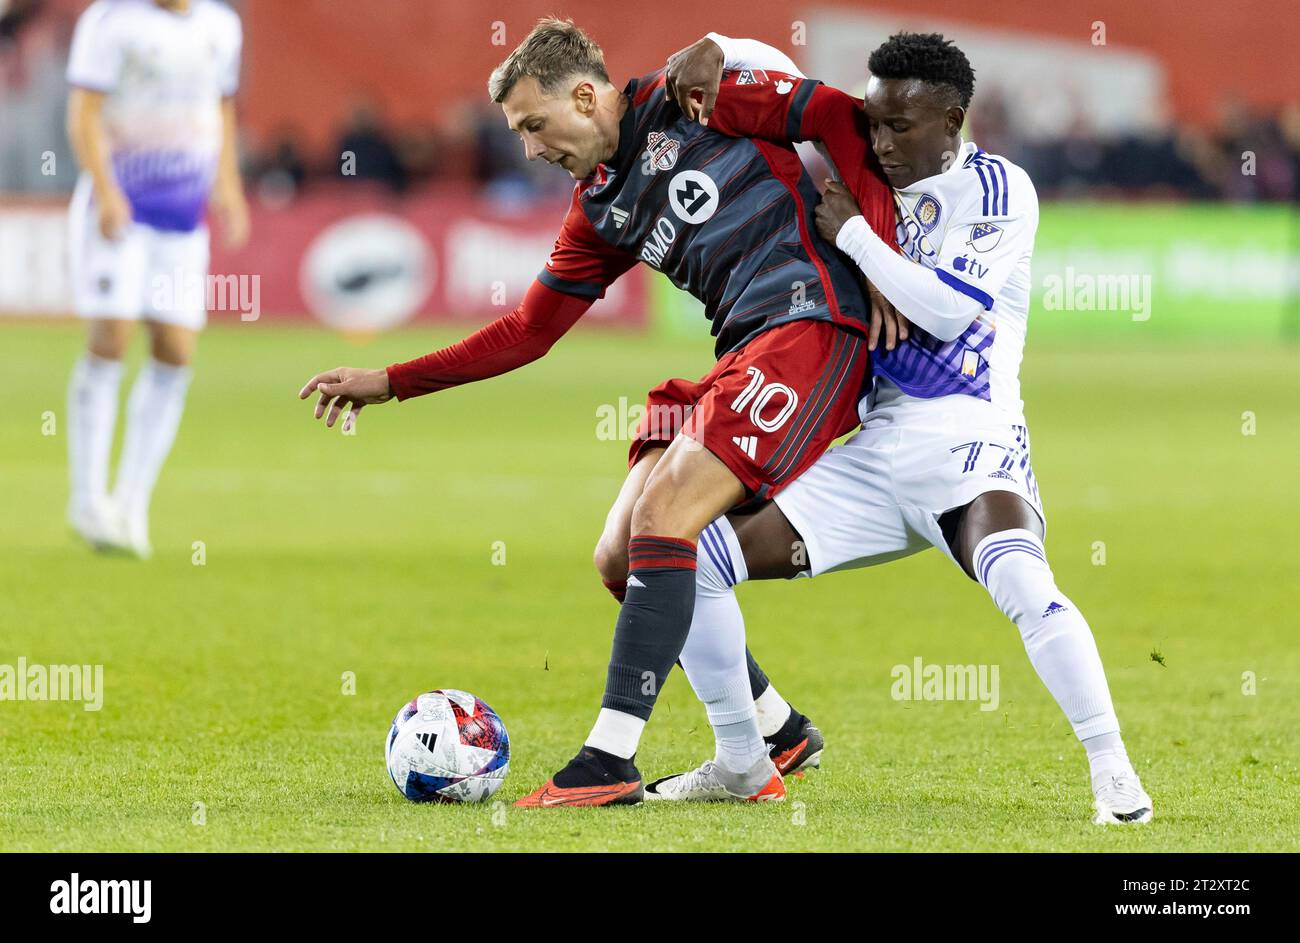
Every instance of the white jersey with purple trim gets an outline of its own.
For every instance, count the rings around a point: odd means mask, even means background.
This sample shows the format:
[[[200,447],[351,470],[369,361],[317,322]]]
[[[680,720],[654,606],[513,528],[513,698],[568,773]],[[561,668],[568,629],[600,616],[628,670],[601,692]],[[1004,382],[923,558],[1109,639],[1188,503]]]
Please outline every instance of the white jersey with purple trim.
[[[102,117],[108,139],[114,174],[130,204],[134,221],[163,231],[190,232],[200,226],[217,167],[222,141],[221,101],[237,90],[242,34],[239,18],[231,8],[215,0],[193,0],[185,12],[168,11],[151,0],[96,0],[81,15],[74,33],[67,73],[70,84],[106,94]]]
[[[944,342],[917,328],[907,343],[875,357],[876,390],[864,400],[862,414],[885,404],[901,406],[900,393],[907,399],[946,400],[953,394],[988,402],[994,410],[975,409],[981,417],[1016,425],[1025,424],[1018,376],[1025,340],[1031,287],[1030,266],[1039,213],[1036,191],[1026,172],[1006,159],[983,152],[972,142],[963,142],[948,170],[895,191],[898,214],[897,242],[903,255],[929,268],[949,287],[978,301],[985,311],[954,341]],[[961,409],[965,404],[946,401],[931,408]]]

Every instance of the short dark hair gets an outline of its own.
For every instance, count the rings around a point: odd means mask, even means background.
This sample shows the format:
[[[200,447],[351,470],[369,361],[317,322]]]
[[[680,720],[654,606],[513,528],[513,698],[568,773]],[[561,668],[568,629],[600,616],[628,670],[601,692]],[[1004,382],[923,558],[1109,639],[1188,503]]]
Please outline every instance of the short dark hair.
[[[548,95],[556,92],[564,80],[574,75],[591,75],[604,82],[609,82],[601,48],[569,19],[562,20],[555,17],[546,17],[541,20],[513,52],[492,73],[489,82],[489,93],[493,102],[502,103],[522,77],[531,76],[536,79],[543,93]]]
[[[968,108],[974,89],[974,72],[965,54],[954,44],[936,32],[927,34],[900,32],[892,36],[869,55],[868,68],[874,76],[884,79],[915,79],[938,85],[950,86],[957,94],[961,107]]]

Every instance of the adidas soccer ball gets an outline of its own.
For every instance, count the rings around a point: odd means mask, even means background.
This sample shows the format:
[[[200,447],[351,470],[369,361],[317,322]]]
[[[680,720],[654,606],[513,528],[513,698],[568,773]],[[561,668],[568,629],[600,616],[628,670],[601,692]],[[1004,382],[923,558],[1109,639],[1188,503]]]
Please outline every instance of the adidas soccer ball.
[[[470,693],[451,688],[423,693],[400,709],[392,723],[386,743],[386,759],[389,773],[398,790],[409,800],[419,802],[480,802],[492,796],[500,786],[508,771],[509,743],[504,723],[487,704]]]

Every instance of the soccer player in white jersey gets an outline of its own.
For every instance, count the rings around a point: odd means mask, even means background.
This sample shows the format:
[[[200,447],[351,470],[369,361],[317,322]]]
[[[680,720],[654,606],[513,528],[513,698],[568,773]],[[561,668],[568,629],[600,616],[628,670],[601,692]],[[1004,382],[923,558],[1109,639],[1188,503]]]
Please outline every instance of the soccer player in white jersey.
[[[75,28],[67,73],[72,89],[68,109],[68,132],[82,171],[70,207],[70,254],[76,312],[89,321],[88,348],[74,368],[69,390],[70,524],[95,547],[124,549],[144,558],[150,554],[148,511],[153,488],[176,434],[183,409],[197,333],[205,325],[209,244],[203,217],[210,198],[232,247],[247,239],[248,215],[237,168],[233,98],[237,87],[242,36],[239,19],[231,8],[214,0],[97,0],[84,11]],[[128,397],[124,444],[112,493],[108,489],[108,469],[123,370],[122,358],[139,320],[147,324],[152,350]]]
[[[853,196],[842,184],[830,183],[816,214],[820,234],[838,245],[914,327],[894,350],[876,351],[874,384],[859,406],[863,427],[755,513],[718,518],[701,536],[694,620],[681,662],[716,726],[735,731],[747,694],[743,620],[732,587],[747,578],[787,578],[876,565],[935,546],[987,590],[998,608],[1018,626],[1031,661],[1087,751],[1098,823],[1150,821],[1153,805],[1128,759],[1098,651],[1088,624],[1056,583],[1044,550],[1045,517],[1032,470],[1018,377],[1030,299],[1030,263],[1039,210],[1033,184],[1022,169],[960,138],[975,79],[964,53],[938,34],[895,34],[871,54],[864,107],[871,148],[895,191],[899,218],[897,254],[865,226]],[[744,70],[773,86],[773,96],[799,95],[805,83],[783,53],[759,43],[711,35],[670,60],[669,89],[685,110],[707,120],[724,70]],[[763,751],[761,738],[750,736],[751,757],[737,755],[744,738],[721,742],[716,760],[651,785],[649,799],[745,798],[743,772]],[[790,552],[801,540],[808,564],[797,567]],[[753,128],[720,126],[714,119],[708,127],[727,133],[753,133]]]

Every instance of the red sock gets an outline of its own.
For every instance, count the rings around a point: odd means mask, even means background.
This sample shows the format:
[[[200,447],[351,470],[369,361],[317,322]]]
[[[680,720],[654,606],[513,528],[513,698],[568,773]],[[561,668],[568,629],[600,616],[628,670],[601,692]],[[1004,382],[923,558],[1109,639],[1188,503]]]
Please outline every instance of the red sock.
[[[606,588],[620,604],[624,602],[626,591],[626,579],[614,581],[612,580],[601,580]]]

